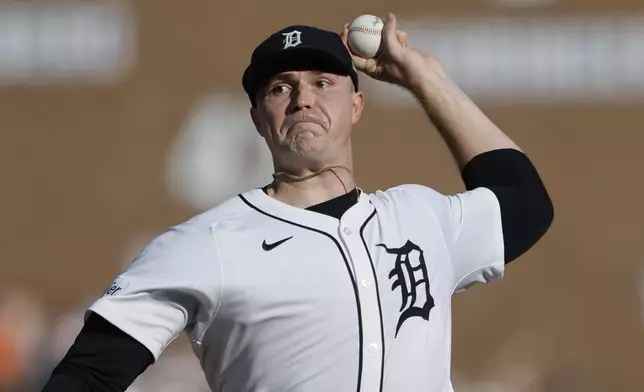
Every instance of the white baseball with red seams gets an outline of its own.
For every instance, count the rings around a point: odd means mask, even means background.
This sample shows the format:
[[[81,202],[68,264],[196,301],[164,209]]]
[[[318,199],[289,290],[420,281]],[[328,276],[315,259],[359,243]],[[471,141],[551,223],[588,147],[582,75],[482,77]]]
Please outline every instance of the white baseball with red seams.
[[[376,56],[380,47],[382,30],[384,26],[384,22],[379,17],[372,15],[361,15],[353,20],[348,27],[348,45],[351,52],[363,58],[371,58]]]

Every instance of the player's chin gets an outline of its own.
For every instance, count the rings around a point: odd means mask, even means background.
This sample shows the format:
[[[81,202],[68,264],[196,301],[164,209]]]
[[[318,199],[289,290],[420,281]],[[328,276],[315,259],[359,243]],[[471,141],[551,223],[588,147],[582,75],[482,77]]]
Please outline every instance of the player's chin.
[[[301,156],[313,156],[317,155],[324,150],[325,144],[325,137],[312,132],[298,132],[297,134],[293,135],[289,143],[289,148],[292,153]]]

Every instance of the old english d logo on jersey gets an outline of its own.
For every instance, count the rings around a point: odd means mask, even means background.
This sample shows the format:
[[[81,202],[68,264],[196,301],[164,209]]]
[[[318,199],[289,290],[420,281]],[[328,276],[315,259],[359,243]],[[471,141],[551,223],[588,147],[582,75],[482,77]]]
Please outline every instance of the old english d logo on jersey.
[[[398,287],[402,298],[399,318],[396,329],[396,336],[403,323],[408,319],[414,317],[420,317],[425,320],[429,319],[430,310],[434,307],[434,300],[430,293],[429,279],[426,265],[422,249],[415,244],[408,240],[401,248],[389,248],[383,244],[378,244],[377,246],[383,247],[388,254],[396,255],[394,266],[389,275],[390,279],[394,278],[391,288],[394,292]]]

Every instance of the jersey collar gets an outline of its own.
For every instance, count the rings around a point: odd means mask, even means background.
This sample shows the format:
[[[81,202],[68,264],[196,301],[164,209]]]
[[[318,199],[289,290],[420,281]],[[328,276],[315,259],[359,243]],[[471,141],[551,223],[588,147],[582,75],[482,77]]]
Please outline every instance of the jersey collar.
[[[289,222],[325,231],[330,234],[337,234],[340,226],[347,226],[359,229],[366,219],[371,215],[374,210],[369,197],[362,189],[358,188],[359,193],[358,202],[346,211],[340,220],[333,217],[286,204],[267,195],[261,188],[253,189],[241,194],[240,197],[245,200],[255,209],[262,213],[275,219]]]

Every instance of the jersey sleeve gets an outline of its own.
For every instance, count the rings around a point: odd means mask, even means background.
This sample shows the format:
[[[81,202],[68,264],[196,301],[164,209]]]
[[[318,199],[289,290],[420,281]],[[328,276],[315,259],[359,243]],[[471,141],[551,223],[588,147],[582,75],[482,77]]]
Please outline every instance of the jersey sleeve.
[[[195,331],[205,327],[214,315],[220,296],[222,279],[215,240],[210,229],[206,228],[200,229],[178,226],[167,231],[149,243],[124,271],[117,276],[103,295],[90,306],[87,313],[95,312],[145,346],[153,355],[156,360],[168,344],[184,330]]]
[[[419,185],[408,185],[404,188],[419,199],[429,210],[440,226],[450,257],[454,280],[454,293],[458,293],[477,283],[486,283],[502,277],[504,273],[504,243],[500,205],[495,195],[491,190],[481,187],[466,192],[453,195],[443,195],[430,188]]]

